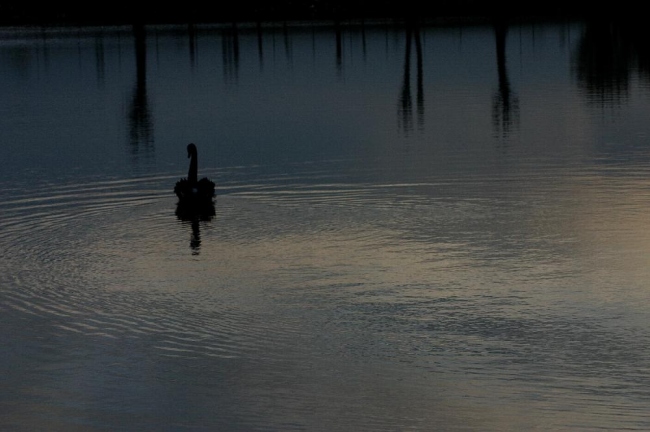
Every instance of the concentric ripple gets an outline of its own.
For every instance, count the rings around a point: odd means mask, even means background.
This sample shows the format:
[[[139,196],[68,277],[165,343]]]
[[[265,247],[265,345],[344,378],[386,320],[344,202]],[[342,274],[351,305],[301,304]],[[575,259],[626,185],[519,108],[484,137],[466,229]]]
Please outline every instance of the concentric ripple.
[[[269,313],[254,310],[219,280],[197,278],[204,267],[195,255],[188,253],[188,241],[193,234],[191,224],[178,220],[174,214],[175,200],[169,186],[175,179],[172,175],[124,180],[92,182],[81,185],[57,185],[31,193],[13,190],[0,206],[3,217],[0,223],[0,242],[3,246],[1,275],[2,311],[21,319],[47,320],[49,330],[57,335],[77,334],[95,337],[120,338],[146,338],[161,355],[186,357],[203,356],[233,357],[250,350],[259,351],[270,337],[276,344],[296,331],[291,321],[268,326]],[[198,226],[210,231],[211,222],[201,222]]]

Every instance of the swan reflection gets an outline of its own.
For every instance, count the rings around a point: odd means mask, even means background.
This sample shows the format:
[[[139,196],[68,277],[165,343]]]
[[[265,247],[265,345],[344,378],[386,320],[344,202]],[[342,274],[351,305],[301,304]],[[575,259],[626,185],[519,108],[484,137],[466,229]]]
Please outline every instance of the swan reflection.
[[[215,217],[216,213],[215,206],[213,202],[196,203],[178,202],[175,213],[178,220],[179,220],[185,224],[189,223],[191,227],[190,246],[193,255],[198,255],[200,252],[201,240],[200,227],[201,223],[209,222]]]

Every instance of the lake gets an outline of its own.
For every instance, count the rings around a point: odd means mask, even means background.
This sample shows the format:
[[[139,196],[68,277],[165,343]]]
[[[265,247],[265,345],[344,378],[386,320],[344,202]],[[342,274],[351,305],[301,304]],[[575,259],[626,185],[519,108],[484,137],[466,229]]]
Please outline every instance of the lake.
[[[16,431],[255,431],[394,431],[649,430],[650,420],[650,64],[646,29],[598,22],[562,21],[526,23],[449,23],[410,28],[381,23],[209,26],[0,29],[0,374],[0,429]],[[174,183],[188,174],[187,143],[197,144],[199,173],[218,184],[214,215],[198,217],[177,211]]]

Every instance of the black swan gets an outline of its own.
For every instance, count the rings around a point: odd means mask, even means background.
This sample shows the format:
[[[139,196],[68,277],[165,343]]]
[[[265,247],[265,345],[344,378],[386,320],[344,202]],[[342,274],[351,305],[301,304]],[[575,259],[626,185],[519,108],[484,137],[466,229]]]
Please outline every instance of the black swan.
[[[215,194],[215,183],[205,177],[199,180],[197,170],[198,163],[197,160],[197,149],[195,144],[191,143],[187,145],[188,158],[191,158],[190,163],[189,170],[187,178],[183,178],[176,183],[174,190],[179,199],[179,204],[185,204],[200,205],[211,204]]]

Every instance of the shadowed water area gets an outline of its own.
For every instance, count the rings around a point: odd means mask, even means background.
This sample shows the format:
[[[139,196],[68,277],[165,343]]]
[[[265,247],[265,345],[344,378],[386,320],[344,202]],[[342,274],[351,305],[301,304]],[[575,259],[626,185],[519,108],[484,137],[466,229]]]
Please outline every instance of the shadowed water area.
[[[218,430],[398,431],[649,430],[650,420],[650,72],[647,31],[632,26],[578,21],[534,24],[494,23],[403,28],[391,25],[210,26],[0,29],[0,405],[0,429],[13,431]],[[216,182],[214,214],[193,214],[177,209],[174,183],[188,173],[187,143],[198,146],[198,174]]]

